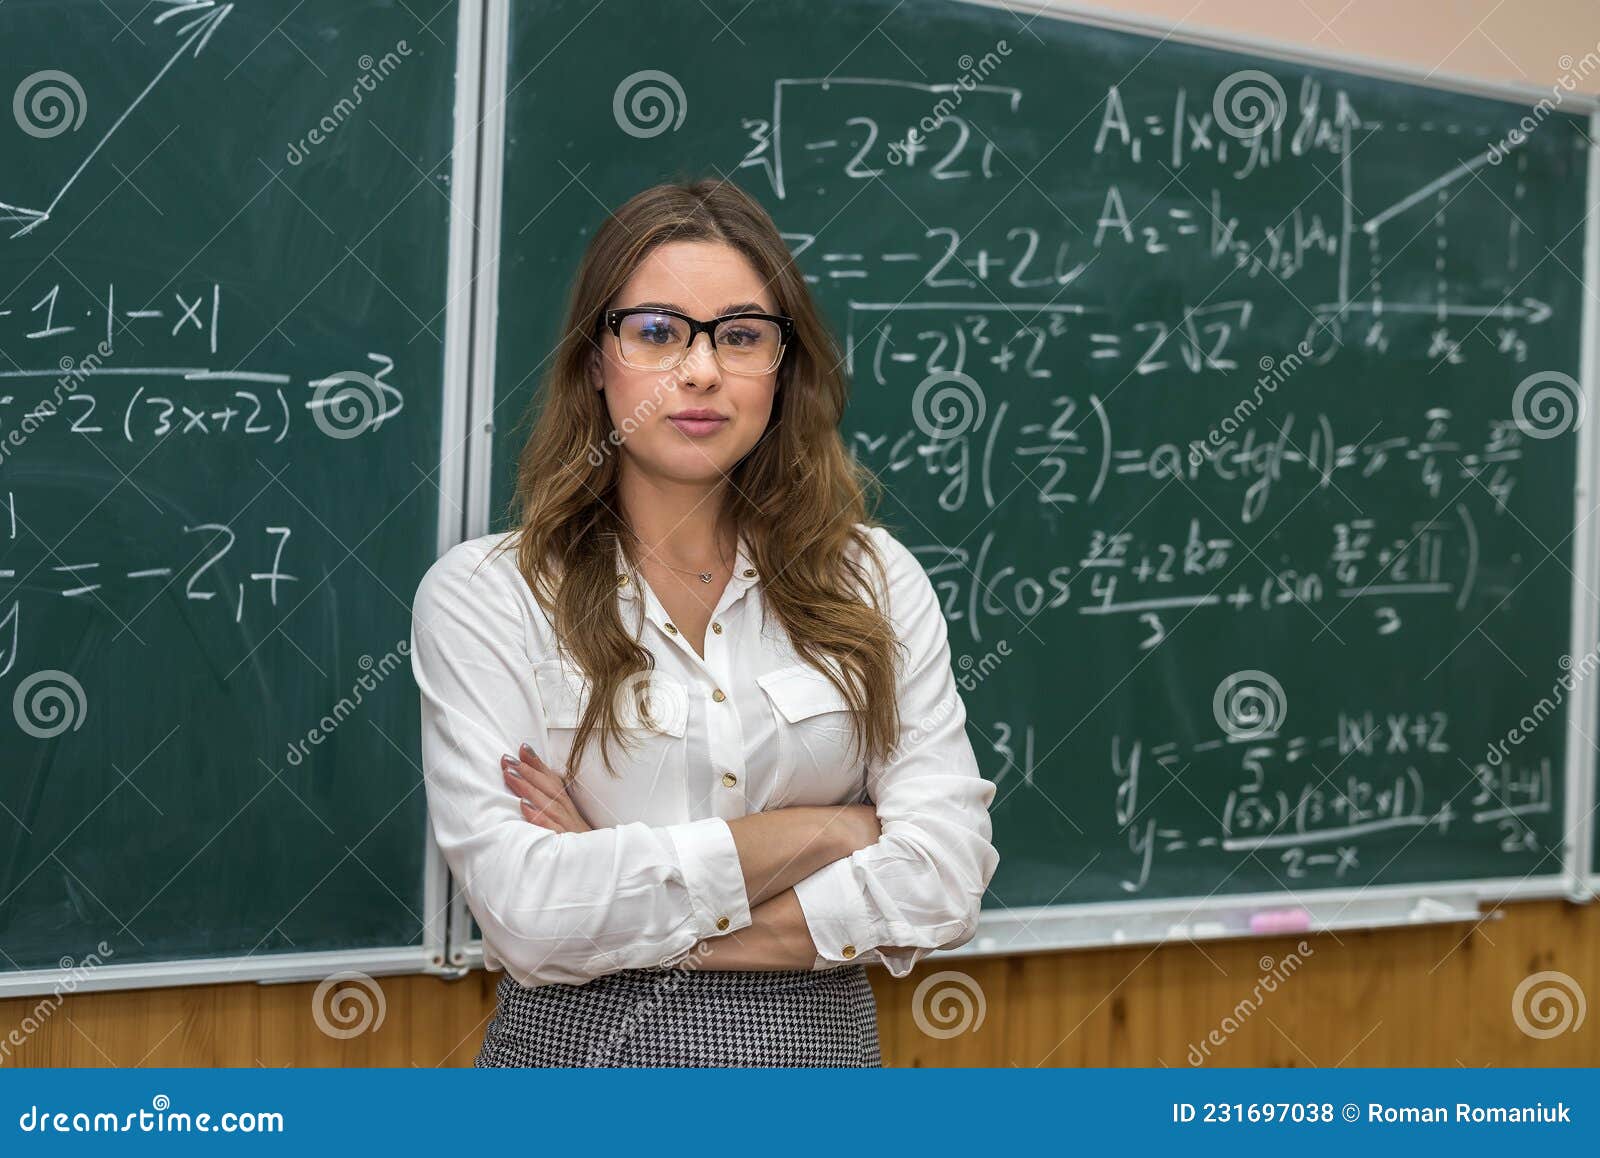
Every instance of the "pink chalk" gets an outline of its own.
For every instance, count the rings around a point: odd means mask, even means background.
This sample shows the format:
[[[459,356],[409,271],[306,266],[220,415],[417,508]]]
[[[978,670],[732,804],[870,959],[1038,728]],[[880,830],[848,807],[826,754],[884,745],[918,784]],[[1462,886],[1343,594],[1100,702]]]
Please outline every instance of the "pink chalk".
[[[1264,934],[1283,933],[1304,931],[1310,928],[1310,914],[1302,908],[1289,909],[1264,911],[1253,914],[1250,919],[1251,933]]]

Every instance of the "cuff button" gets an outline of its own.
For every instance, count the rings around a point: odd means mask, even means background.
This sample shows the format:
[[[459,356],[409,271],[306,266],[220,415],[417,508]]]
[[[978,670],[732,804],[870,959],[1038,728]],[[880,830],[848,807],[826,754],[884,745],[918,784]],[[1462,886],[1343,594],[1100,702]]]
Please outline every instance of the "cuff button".
[[[852,945],[848,944],[841,947],[841,953],[844,958],[848,959],[853,958],[856,954],[856,948]]]
[[[717,918],[716,927],[719,931],[726,931],[730,925],[730,920],[725,916]]]

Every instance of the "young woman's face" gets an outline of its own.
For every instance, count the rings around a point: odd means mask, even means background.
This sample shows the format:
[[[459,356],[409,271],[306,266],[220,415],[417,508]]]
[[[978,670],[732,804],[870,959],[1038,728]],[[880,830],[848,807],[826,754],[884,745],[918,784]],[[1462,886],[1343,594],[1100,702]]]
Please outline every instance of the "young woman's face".
[[[709,334],[699,333],[681,363],[668,370],[639,369],[622,361],[619,339],[609,328],[602,328],[599,382],[625,462],[661,479],[682,482],[717,482],[756,445],[770,421],[778,367],[758,373],[730,372],[714,357]],[[700,241],[667,242],[653,250],[613,300],[611,309],[645,306],[673,309],[701,321],[744,310],[778,314],[774,297],[745,257],[726,244]],[[667,349],[686,332],[681,321],[666,319],[646,332]],[[689,412],[710,412],[710,420],[694,419]]]

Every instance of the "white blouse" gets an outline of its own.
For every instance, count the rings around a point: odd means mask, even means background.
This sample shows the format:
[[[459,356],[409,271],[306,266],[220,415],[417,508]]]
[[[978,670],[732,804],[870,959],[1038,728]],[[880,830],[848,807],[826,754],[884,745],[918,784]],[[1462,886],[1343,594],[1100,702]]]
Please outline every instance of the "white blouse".
[[[454,546],[428,570],[415,597],[410,654],[421,697],[423,771],[434,835],[482,930],[487,968],[508,970],[521,984],[580,983],[617,970],[676,964],[702,939],[739,931],[752,919],[728,819],[783,806],[873,802],[883,829],[879,841],[806,877],[794,887],[823,968],[874,960],[901,977],[932,949],[960,945],[973,936],[983,894],[997,864],[988,809],[996,788],[979,774],[950,660],[946,626],[930,579],[916,558],[884,528],[869,529],[889,577],[886,606],[897,638],[899,738],[887,763],[851,761],[849,704],[821,672],[803,662],[775,617],[763,625],[762,587],[744,541],[706,634],[704,659],[683,638],[642,576],[618,553],[618,600],[624,623],[654,656],[642,716],[631,694],[617,697],[632,749],[611,743],[614,778],[600,762],[598,736],[591,739],[570,792],[593,832],[559,834],[526,821],[502,777],[499,761],[526,741],[549,767],[564,770],[585,702],[588,679],[557,650],[553,629],[516,567],[510,536],[489,535]]]

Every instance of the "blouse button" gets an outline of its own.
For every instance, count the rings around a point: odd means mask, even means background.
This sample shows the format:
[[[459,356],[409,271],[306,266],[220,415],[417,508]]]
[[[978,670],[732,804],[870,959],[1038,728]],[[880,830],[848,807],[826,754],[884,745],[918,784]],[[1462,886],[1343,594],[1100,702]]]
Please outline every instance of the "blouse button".
[[[617,586],[620,588],[624,588],[628,586],[630,581],[629,576],[625,574],[619,574],[617,578]]]
[[[757,573],[754,569],[747,569],[743,571],[743,577],[748,578],[755,578]]]
[[[725,701],[726,697],[724,693],[719,689],[715,689],[712,694],[712,699],[716,702],[720,703]]]
[[[669,634],[676,635],[678,634],[678,629],[671,623],[669,622],[664,625],[666,630]]]
[[[729,788],[735,787],[737,783],[737,776],[730,772],[725,772],[721,778],[722,785]]]
[[[841,955],[847,959],[853,958],[857,952],[854,946],[847,944],[841,948]]]
[[[720,635],[723,630],[719,622],[713,622],[711,626],[714,633]]]
[[[717,918],[716,927],[719,931],[724,931],[728,929],[731,921],[725,916]]]

